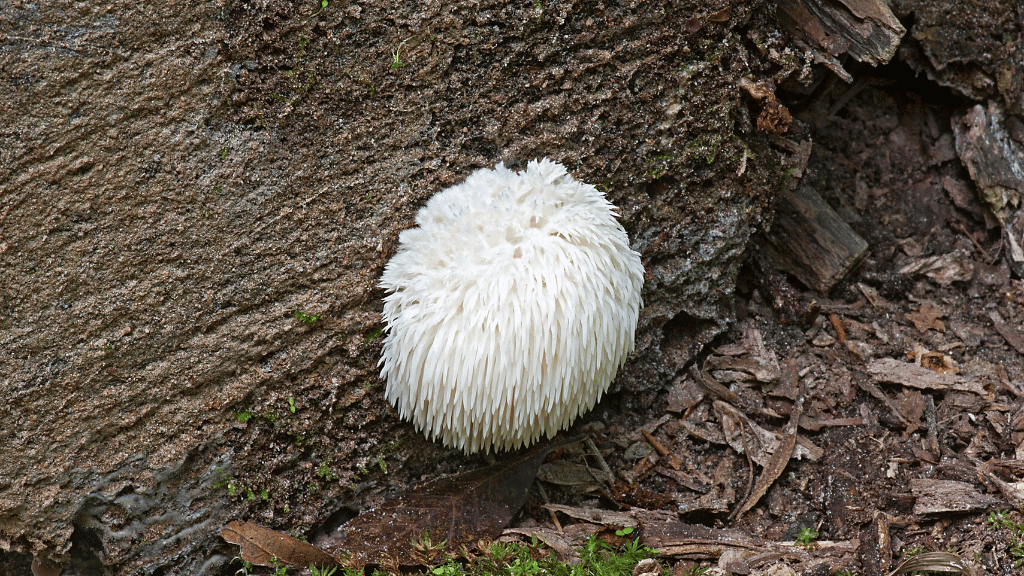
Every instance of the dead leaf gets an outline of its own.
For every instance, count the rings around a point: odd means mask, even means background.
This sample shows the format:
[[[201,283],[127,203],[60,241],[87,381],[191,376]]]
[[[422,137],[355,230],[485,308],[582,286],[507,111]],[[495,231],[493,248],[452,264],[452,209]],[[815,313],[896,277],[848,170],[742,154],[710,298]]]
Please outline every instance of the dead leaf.
[[[537,473],[537,479],[557,485],[574,493],[585,493],[600,489],[602,481],[608,483],[614,481],[604,471],[564,460],[558,460],[541,465]]]
[[[798,427],[803,408],[805,393],[804,388],[801,384],[800,392],[791,412],[789,422],[781,433],[782,437],[777,448],[773,452],[769,461],[764,467],[755,485],[747,499],[737,509],[732,516],[734,521],[737,521],[760,500],[781,473],[793,455],[797,440]]]
[[[943,310],[929,303],[925,303],[920,306],[917,312],[910,313],[906,314],[907,319],[911,321],[919,332],[923,334],[929,329],[933,329],[944,334],[946,330],[944,324],[937,319],[946,316]]]
[[[305,568],[312,564],[321,567],[342,567],[338,560],[326,552],[312,545],[289,536],[250,522],[232,521],[219,533],[224,540],[240,546],[240,555],[243,560],[259,565],[272,567],[284,564]]]
[[[920,427],[921,419],[924,415],[927,404],[924,395],[916,390],[912,390],[904,389],[896,399],[896,404],[900,412],[909,420],[911,425],[906,432],[909,434]]]
[[[957,555],[946,552],[927,552],[913,556],[898,566],[889,576],[896,576],[907,573],[930,572],[963,573],[968,571],[963,562]]]
[[[920,355],[918,360],[921,366],[938,373],[947,374],[955,374],[959,373],[958,363],[949,356],[938,352],[927,352]]]
[[[731,405],[720,401],[715,401],[714,406],[727,441],[730,446],[739,453],[749,452],[750,458],[759,465],[765,466],[781,443],[779,434],[773,433],[761,427]],[[797,436],[797,447],[792,451],[792,455],[798,459],[808,458],[813,461],[821,457],[824,451],[802,436]]]
[[[727,7],[719,11],[709,15],[707,19],[711,22],[720,23],[727,22],[730,18],[732,6],[727,6]]]
[[[565,561],[578,557],[576,550],[580,543],[576,538],[569,537],[565,532],[558,532],[554,530],[542,527],[522,527],[518,528],[509,528],[503,531],[503,536],[512,535],[521,535],[529,537],[534,537],[555,551],[560,560]],[[593,533],[597,532],[599,528],[594,527]],[[512,539],[513,543],[519,539]]]
[[[875,308],[887,309],[887,308],[891,307],[890,303],[878,293],[876,289],[859,282],[857,286],[871,305]]]
[[[400,565],[421,565],[442,558],[445,553],[455,553],[464,546],[473,547],[480,538],[496,539],[521,506],[547,452],[574,440],[566,440],[538,447],[504,462],[453,476],[415,485],[399,496],[385,502],[378,508],[363,512],[341,527],[342,534],[321,545],[328,550],[348,550],[358,564],[380,563],[386,559],[394,560]]]
[[[686,376],[677,378],[668,392],[666,409],[668,412],[683,413],[695,406],[703,399],[704,395],[699,386]]]
[[[617,528],[637,528],[638,524],[634,516],[628,512],[619,512],[589,507],[577,507],[552,504],[547,504],[544,508],[554,511],[563,513],[574,519],[604,526],[614,526]]]

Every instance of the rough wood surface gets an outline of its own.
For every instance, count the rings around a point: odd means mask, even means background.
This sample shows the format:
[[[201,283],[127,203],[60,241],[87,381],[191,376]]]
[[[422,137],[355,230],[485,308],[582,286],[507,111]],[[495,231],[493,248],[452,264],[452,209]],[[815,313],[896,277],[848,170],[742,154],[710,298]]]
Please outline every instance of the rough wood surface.
[[[824,295],[851,270],[867,254],[868,244],[810,187],[802,187],[795,190],[786,192],[778,202],[775,222],[770,231],[757,240],[757,255],[763,267],[788,272],[810,288]]]
[[[784,20],[793,30],[833,56],[848,53],[859,61],[875,65],[887,63],[895,54],[901,40],[906,31],[883,0],[844,0],[840,2],[817,0],[780,0],[779,11],[785,16]]]
[[[911,490],[916,499],[912,513],[921,515],[948,512],[964,512],[980,510],[1000,505],[1004,503],[1003,499],[989,495],[980,493],[975,486],[964,482],[923,478],[913,478],[911,482]]]
[[[960,118],[955,118],[951,121],[955,136],[956,150],[962,162],[980,191],[981,197],[1005,226],[1024,201],[1024,144],[1015,141],[1007,131],[1006,112],[1000,103],[993,101],[986,106],[976,105]]]
[[[940,373],[918,365],[889,358],[882,358],[871,362],[867,367],[867,371],[876,382],[894,383],[919,389],[934,390],[955,390],[975,393],[982,396],[986,396],[986,391],[980,382],[965,378],[961,375]]]

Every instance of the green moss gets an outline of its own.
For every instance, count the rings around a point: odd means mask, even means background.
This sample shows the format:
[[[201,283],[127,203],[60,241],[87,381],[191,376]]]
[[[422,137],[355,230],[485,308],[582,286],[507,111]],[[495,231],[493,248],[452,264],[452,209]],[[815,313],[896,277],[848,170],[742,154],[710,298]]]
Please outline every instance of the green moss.
[[[579,560],[571,564],[559,561],[553,552],[541,552],[539,542],[535,539],[529,544],[492,544],[490,548],[466,563],[452,560],[431,568],[425,574],[432,576],[454,576],[464,574],[468,576],[628,576],[639,561],[654,556],[658,551],[640,545],[638,540],[621,547],[613,547],[597,537],[592,537],[578,550]]]

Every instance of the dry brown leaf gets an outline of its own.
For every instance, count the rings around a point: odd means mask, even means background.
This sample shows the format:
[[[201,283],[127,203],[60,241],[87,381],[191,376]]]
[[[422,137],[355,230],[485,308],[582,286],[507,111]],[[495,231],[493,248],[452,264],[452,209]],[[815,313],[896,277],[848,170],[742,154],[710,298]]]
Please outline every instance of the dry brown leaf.
[[[574,519],[604,526],[614,526],[617,528],[638,528],[637,519],[630,512],[619,512],[589,507],[580,507],[552,504],[544,505],[545,509],[563,513]]]
[[[342,526],[342,535],[320,544],[327,550],[347,550],[357,564],[380,563],[386,559],[401,565],[419,565],[442,559],[445,553],[455,553],[464,546],[473,547],[480,538],[497,538],[513,516],[523,505],[528,491],[547,452],[575,440],[571,439],[542,446],[501,463],[449,477],[415,485],[396,498],[386,501],[378,508],[363,512]]]
[[[781,434],[782,438],[767,464],[763,469],[746,501],[741,504],[733,515],[733,520],[738,520],[759,501],[782,472],[793,455],[797,440],[798,427],[803,408],[805,393],[801,384],[800,392],[790,415],[790,420]]]
[[[321,567],[342,567],[338,560],[326,552],[312,545],[289,536],[250,522],[232,521],[219,534],[224,540],[240,546],[240,555],[243,560],[259,565],[272,567],[284,564],[306,568],[311,564]]]
[[[909,420],[911,425],[906,431],[908,434],[920,427],[921,420],[924,415],[927,403],[923,394],[916,390],[912,390],[904,389],[898,396],[895,401],[900,413],[904,415]]]
[[[610,483],[614,480],[603,471],[563,460],[555,460],[555,461],[543,464],[537,472],[537,479],[562,487],[574,493],[584,493],[599,489],[602,482]]]
[[[1012,327],[1004,321],[997,311],[991,311],[989,315],[997,332],[1016,350],[1020,353],[1024,355],[1024,335],[1019,328]]]
[[[676,379],[668,392],[666,409],[668,412],[683,413],[699,403],[705,397],[700,387],[689,378],[684,376]]]
[[[522,527],[518,528],[509,528],[503,531],[503,536],[514,535],[521,535],[529,537],[534,537],[555,551],[561,561],[566,561],[579,556],[575,549],[580,543],[574,538],[569,537],[565,532],[559,532],[552,529],[541,527]],[[599,528],[594,526],[593,534],[597,532]],[[515,543],[518,539],[509,540]]]
[[[748,452],[752,460],[762,466],[766,465],[775,451],[781,444],[780,435],[769,431],[758,425],[734,407],[721,401],[715,401],[714,407],[721,423],[727,442],[733,449],[742,454]],[[797,445],[791,454],[798,459],[808,458],[813,461],[821,457],[823,451],[803,436],[798,436]]]
[[[926,352],[921,355],[918,360],[921,366],[938,373],[947,374],[959,374],[959,366],[950,356],[937,352]]]
[[[925,333],[928,329],[933,329],[941,333],[945,333],[946,329],[944,323],[937,319],[946,316],[944,311],[936,306],[928,303],[923,303],[916,312],[906,314],[907,319],[911,321],[920,333]]]
[[[961,573],[968,572],[962,560],[957,555],[946,552],[927,552],[913,556],[896,568],[889,576],[896,576],[907,573],[928,572]]]

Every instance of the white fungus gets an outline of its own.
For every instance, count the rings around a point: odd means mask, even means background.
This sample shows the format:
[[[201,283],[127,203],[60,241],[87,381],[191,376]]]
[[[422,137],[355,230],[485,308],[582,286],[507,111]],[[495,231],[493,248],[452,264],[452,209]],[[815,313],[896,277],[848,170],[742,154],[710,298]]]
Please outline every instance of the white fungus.
[[[387,380],[386,398],[429,437],[469,452],[514,449],[553,435],[598,402],[633,348],[644,273],[639,254],[630,249],[626,232],[616,219],[614,206],[594,187],[575,180],[561,165],[546,159],[530,162],[526,170],[517,174],[499,163],[493,170],[479,169],[462,182],[433,196],[417,215],[417,227],[402,232],[397,253],[387,264],[380,283],[386,290],[383,315],[386,325],[381,377]]]

